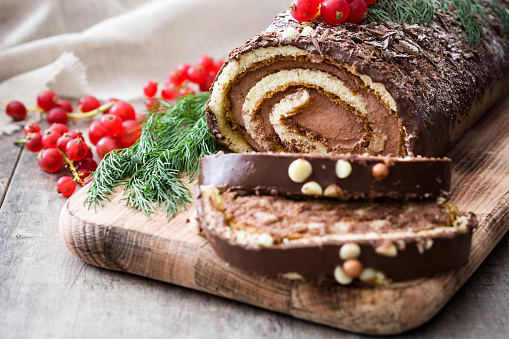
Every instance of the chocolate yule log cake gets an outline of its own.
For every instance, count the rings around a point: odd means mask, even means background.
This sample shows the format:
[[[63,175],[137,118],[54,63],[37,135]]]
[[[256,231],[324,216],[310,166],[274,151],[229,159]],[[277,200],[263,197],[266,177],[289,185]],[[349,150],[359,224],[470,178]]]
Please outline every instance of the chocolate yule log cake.
[[[343,200],[387,197],[392,198],[435,198],[445,194],[450,188],[452,160],[444,158],[407,157],[403,158],[345,154],[339,155],[330,154],[262,153],[240,153],[224,154],[220,152],[215,155],[207,156],[201,159],[200,184],[245,191],[250,193],[298,197],[307,196],[320,196]]]
[[[449,7],[437,11],[429,22],[420,24],[396,24],[389,21],[365,20],[358,25],[350,24],[331,25],[318,18],[307,26],[293,19],[289,10],[278,15],[268,29],[232,51],[213,84],[207,110],[207,120],[213,138],[226,149],[235,152],[259,151],[317,153],[335,152],[379,155],[418,155],[433,157],[445,155],[466,131],[503,95],[509,91],[509,46],[504,31],[507,25],[502,16],[496,14],[492,0],[477,2],[483,12],[478,18],[487,17],[491,21],[481,27],[481,41],[476,45],[470,44],[454,4],[462,2],[449,2]],[[390,1],[379,0],[377,4],[384,5]],[[499,2],[498,6],[507,6],[507,2]]]
[[[446,194],[426,198],[415,184],[414,178],[402,172],[379,176],[364,180],[396,182],[404,188],[408,179],[412,184],[406,192],[415,199],[393,197],[338,200],[318,194],[302,194],[299,198],[276,195],[264,189],[253,194],[248,187],[256,187],[256,179],[266,183],[265,177],[249,174],[243,179],[243,173],[233,170],[219,177],[214,175],[228,163],[250,166],[260,169],[261,173],[267,175],[267,170],[262,167],[270,162],[274,164],[273,175],[282,179],[273,188],[282,191],[289,182],[283,179],[283,175],[295,179],[295,173],[288,169],[295,160],[303,159],[311,164],[313,171],[321,166],[327,160],[337,163],[344,161],[352,164],[351,176],[356,171],[365,171],[385,162],[376,162],[374,157],[365,157],[366,168],[354,166],[362,163],[362,158],[351,155],[336,156],[330,155],[325,156],[302,154],[291,157],[284,154],[220,154],[202,159],[197,202],[198,219],[202,229],[216,253],[232,266],[263,276],[310,280],[334,277],[338,283],[347,285],[353,282],[376,284],[426,277],[463,266],[468,260],[471,242],[472,230],[478,223],[474,214],[461,214],[453,203],[449,202]],[[441,163],[435,159],[396,159],[391,169],[412,164],[416,175],[432,164]],[[439,175],[432,170],[429,178],[443,177],[445,183],[450,176],[450,166],[438,170]],[[329,171],[324,170],[313,174],[317,183],[329,179]],[[374,187],[373,192],[390,192],[384,187]],[[284,159],[287,167],[277,164]],[[358,189],[364,184],[357,181]],[[411,187],[416,188],[415,192],[411,193]],[[442,166],[449,162],[443,161]]]

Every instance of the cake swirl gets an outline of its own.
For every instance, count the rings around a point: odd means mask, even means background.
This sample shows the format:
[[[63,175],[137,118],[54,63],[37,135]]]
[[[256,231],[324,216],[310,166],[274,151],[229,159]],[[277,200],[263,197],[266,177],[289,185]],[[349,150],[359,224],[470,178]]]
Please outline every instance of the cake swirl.
[[[509,49],[496,25],[485,30],[486,42],[475,51],[465,43],[464,34],[459,28],[454,28],[452,16],[440,14],[427,25],[400,26],[388,22],[351,25],[331,26],[320,20],[304,28],[291,18],[287,11],[277,16],[269,28],[232,52],[214,82],[207,108],[207,120],[213,137],[226,149],[236,152],[261,151],[323,153],[355,153],[437,156],[443,156],[484,112],[509,89],[508,55]]]

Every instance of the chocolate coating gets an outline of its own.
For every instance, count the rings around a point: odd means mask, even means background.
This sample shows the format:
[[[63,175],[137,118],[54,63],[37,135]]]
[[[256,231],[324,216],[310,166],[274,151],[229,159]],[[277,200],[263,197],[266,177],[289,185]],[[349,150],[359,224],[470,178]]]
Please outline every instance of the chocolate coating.
[[[267,48],[295,47],[308,53],[305,57],[279,57],[267,64],[258,64],[239,75],[230,86],[224,86],[216,90],[232,91],[226,103],[228,107],[227,122],[241,137],[247,139],[253,150],[263,150],[246,135],[242,109],[244,94],[260,79],[279,70],[296,68],[303,69],[319,69],[345,81],[346,86],[365,98],[368,111],[378,114],[384,109],[384,105],[376,105],[376,96],[359,79],[343,69],[343,65],[347,65],[358,74],[369,76],[372,81],[383,85],[396,104],[396,112],[385,112],[378,128],[365,128],[368,120],[360,115],[348,115],[346,106],[331,101],[325,94],[308,87],[316,103],[306,107],[301,115],[292,120],[296,129],[309,134],[315,134],[341,146],[338,152],[363,153],[369,140],[366,135],[379,128],[388,134],[386,148],[378,154],[443,156],[452,148],[466,131],[500,98],[509,91],[509,45],[503,31],[503,22],[494,17],[493,26],[484,28],[485,39],[476,49],[467,45],[465,35],[458,26],[453,15],[437,13],[434,19],[427,25],[398,25],[388,22],[337,25],[331,26],[318,19],[311,26],[314,32],[311,36],[283,37],[284,29],[293,28],[300,32],[302,28],[284,12],[277,16],[271,26],[265,31],[231,52],[223,67],[251,52]],[[265,119],[260,133],[273,140],[275,145],[279,143],[265,117],[273,103],[305,86],[297,84],[273,94],[262,103],[260,110],[260,119]],[[207,107],[207,120],[213,137],[226,149],[234,150],[232,143],[218,124],[216,113]],[[351,150],[347,150],[347,142],[334,140],[344,136],[350,138]],[[329,110],[333,110],[341,117],[331,122]],[[347,124],[334,134],[334,127]],[[291,144],[285,151],[294,151]],[[263,149],[271,152],[279,149]]]
[[[306,181],[315,181],[324,189],[335,182],[344,192],[336,198],[343,200],[362,198],[378,198],[382,197],[397,198],[434,198],[449,190],[451,178],[451,160],[447,158],[431,158],[409,157],[404,158],[349,155],[334,155],[271,153],[234,153],[230,154],[217,154],[202,158],[199,181],[200,185],[210,185],[237,190],[243,190],[254,193],[289,196],[303,196],[301,190],[303,183],[297,183],[291,180],[288,174],[288,169],[291,163],[298,159],[305,159],[311,163],[313,170],[311,175]],[[347,178],[341,179],[336,176],[335,167],[338,160],[346,160],[352,165],[352,172]],[[389,169],[389,176],[381,180],[375,179],[372,174],[372,169],[376,164],[386,164]]]
[[[206,236],[217,255],[234,267],[264,276],[272,277],[285,273],[294,272],[299,274],[309,281],[324,276],[331,276],[336,266],[341,265],[346,261],[340,258],[339,253],[341,246],[347,243],[352,243],[352,239],[338,240],[309,241],[308,243],[282,243],[268,247],[254,247],[238,243],[226,238],[219,232],[205,221],[204,201],[198,191],[197,209],[201,227]],[[358,258],[365,268],[372,268],[383,273],[390,280],[399,281],[431,276],[438,273],[459,268],[467,263],[471,244],[472,228],[478,225],[475,216],[471,214],[468,218],[468,224],[466,228],[454,232],[428,236],[424,233],[419,236],[403,236],[392,240],[398,244],[398,253],[394,258],[378,254],[374,249],[381,243],[378,241],[358,239],[354,242],[359,245],[361,252]],[[424,240],[432,240],[432,246],[423,250],[419,250],[419,245]]]

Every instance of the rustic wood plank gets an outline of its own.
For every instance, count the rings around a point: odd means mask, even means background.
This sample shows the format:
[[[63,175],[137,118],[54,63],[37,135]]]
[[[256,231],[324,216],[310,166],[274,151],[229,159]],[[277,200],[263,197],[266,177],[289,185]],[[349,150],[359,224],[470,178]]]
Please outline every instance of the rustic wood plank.
[[[480,226],[474,233],[470,262],[467,266],[459,270],[432,278],[378,288],[349,288],[334,284],[320,287],[313,283],[299,283],[276,279],[265,280],[229,267],[216,257],[211,249],[201,237],[195,235],[186,228],[185,220],[190,212],[185,213],[168,223],[161,214],[153,215],[151,219],[118,203],[121,197],[118,193],[105,208],[96,212],[83,208],[84,193],[72,197],[62,212],[60,221],[61,233],[71,252],[87,262],[98,266],[137,274],[172,283],[284,313],[300,318],[356,332],[376,334],[394,334],[406,331],[422,324],[435,315],[481,264],[509,228],[509,155],[506,149],[509,145],[509,136],[505,133],[509,123],[506,118],[509,108],[507,100],[495,108],[493,114],[474,128],[450,154],[454,161],[452,200],[464,211],[475,211],[481,220]]]
[[[15,140],[19,139],[24,138],[24,132],[18,132],[11,135],[0,135],[0,207],[4,199],[5,194],[9,185],[15,168],[23,147],[15,147],[13,144]]]

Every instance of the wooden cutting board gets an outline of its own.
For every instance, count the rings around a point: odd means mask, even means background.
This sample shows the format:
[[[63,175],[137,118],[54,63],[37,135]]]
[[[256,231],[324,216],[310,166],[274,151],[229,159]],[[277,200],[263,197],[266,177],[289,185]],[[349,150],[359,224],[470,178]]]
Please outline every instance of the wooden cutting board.
[[[303,319],[355,332],[370,334],[396,334],[419,326],[435,315],[481,264],[509,228],[509,132],[509,97],[505,97],[487,117],[473,128],[449,155],[454,161],[451,198],[463,212],[474,211],[480,220],[480,227],[474,232],[469,264],[458,270],[430,278],[375,288],[346,287],[331,283],[320,285],[313,283],[294,282],[281,279],[264,279],[230,267],[217,257],[204,237],[196,234],[185,221],[194,211],[194,205],[170,221],[161,213],[155,213],[149,217],[124,205],[121,193],[115,193],[104,208],[88,209],[83,204],[87,189],[82,189],[70,198],[61,211],[60,220],[61,235],[68,248],[75,256],[88,263],[99,267],[131,273],[171,283],[243,302]]]

